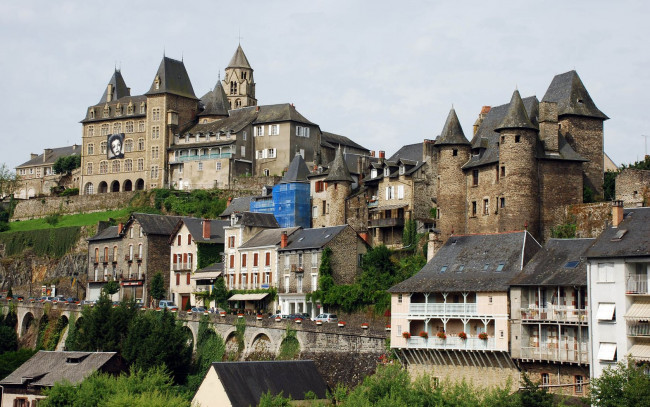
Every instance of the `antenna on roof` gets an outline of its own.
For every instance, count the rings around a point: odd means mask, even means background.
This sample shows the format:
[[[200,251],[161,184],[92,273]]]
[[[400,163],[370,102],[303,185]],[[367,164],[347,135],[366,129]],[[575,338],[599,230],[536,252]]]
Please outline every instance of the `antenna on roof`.
[[[165,47],[163,47],[163,57],[167,56],[166,55],[165,51]]]
[[[242,44],[241,43],[241,38],[242,40],[241,33],[241,27],[239,27],[238,30],[238,45]]]

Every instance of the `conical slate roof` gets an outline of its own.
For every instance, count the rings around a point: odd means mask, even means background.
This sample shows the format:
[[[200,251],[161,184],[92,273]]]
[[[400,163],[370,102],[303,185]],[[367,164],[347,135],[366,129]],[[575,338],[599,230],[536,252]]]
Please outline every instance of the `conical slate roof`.
[[[576,71],[572,70],[555,76],[542,100],[544,102],[556,102],[558,106],[558,115],[574,115],[598,118],[605,120],[609,118],[597,108],[581,80]]]
[[[307,183],[310,181],[306,178],[310,173],[310,172],[304,160],[301,155],[297,153],[291,163],[287,171],[280,182],[282,184],[286,183],[303,182]]]
[[[220,80],[218,82],[214,89],[203,96],[201,100],[205,108],[198,116],[228,116],[228,112],[230,105],[227,96]]]
[[[437,140],[435,144],[438,145],[469,145],[469,142],[465,136],[456,113],[454,108],[452,108],[449,113],[441,134]]]
[[[126,96],[130,96],[129,90],[122,76],[120,71],[116,69],[113,74],[108,84],[109,85],[113,85],[112,96],[111,100],[114,101],[121,98]],[[108,86],[107,86],[104,91],[103,95],[99,103],[100,104],[106,103],[108,100]]]
[[[536,127],[531,123],[518,90],[514,90],[506,115],[499,125],[495,129],[495,131],[506,129],[532,129],[536,130]]]
[[[163,57],[153,82],[150,89],[145,95],[150,95],[168,93],[194,99],[197,99],[187,72],[183,62],[166,57]],[[156,89],[156,79],[160,80],[160,85]]]
[[[346,165],[341,152],[341,148],[339,147],[336,152],[335,158],[330,165],[328,175],[325,179],[325,181],[330,182],[354,182]]]
[[[243,68],[252,69],[245,55],[241,45],[239,45],[235,53],[228,64],[227,68]]]

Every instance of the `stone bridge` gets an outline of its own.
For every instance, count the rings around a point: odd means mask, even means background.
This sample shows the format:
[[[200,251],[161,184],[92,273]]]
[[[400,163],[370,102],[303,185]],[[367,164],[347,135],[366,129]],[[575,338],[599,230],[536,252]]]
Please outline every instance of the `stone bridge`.
[[[312,321],[305,321],[300,324],[288,320],[276,321],[267,317],[258,320],[255,316],[242,317],[246,324],[244,332],[244,347],[241,357],[246,357],[255,353],[278,355],[289,328],[296,331],[296,336],[301,352],[311,352],[315,353],[328,352],[381,353],[385,351],[385,341],[387,334],[383,326],[371,326],[364,330],[360,325],[340,327],[336,323],[318,326]],[[13,302],[18,320],[16,329],[19,338],[25,336],[31,328],[39,328],[45,314],[55,311],[58,318],[65,318],[66,326],[72,315],[78,323],[81,316],[81,306],[76,304],[54,303],[39,303]],[[208,314],[216,332],[225,340],[228,351],[237,348],[236,325],[239,318],[234,315],[219,316],[214,314]],[[178,318],[191,335],[194,347],[196,347],[199,324],[203,314],[195,314],[180,312]],[[61,337],[57,350],[63,349],[67,332],[67,327]],[[7,302],[1,302],[2,311],[5,315],[11,306]]]

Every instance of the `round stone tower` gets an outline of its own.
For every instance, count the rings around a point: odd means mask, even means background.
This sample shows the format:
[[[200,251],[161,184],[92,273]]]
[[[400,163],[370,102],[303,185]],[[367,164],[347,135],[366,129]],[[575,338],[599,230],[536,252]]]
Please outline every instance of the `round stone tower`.
[[[435,146],[438,150],[437,169],[438,176],[437,185],[437,227],[440,231],[442,240],[446,241],[452,233],[459,234],[465,233],[466,201],[466,180],[461,167],[470,159],[471,146],[464,134],[456,113],[453,107],[449,113],[441,134],[436,141]]]
[[[346,200],[351,192],[351,185],[353,180],[343,158],[340,147],[337,150],[335,157],[330,166],[328,176],[324,179],[327,184],[326,194],[327,216],[327,226],[333,226],[346,224]]]
[[[539,184],[536,152],[538,137],[538,131],[529,118],[519,93],[515,89],[505,117],[495,130],[499,135],[499,169],[501,176],[501,181],[505,185],[499,198],[499,231],[510,231],[527,229],[534,236],[539,237]]]

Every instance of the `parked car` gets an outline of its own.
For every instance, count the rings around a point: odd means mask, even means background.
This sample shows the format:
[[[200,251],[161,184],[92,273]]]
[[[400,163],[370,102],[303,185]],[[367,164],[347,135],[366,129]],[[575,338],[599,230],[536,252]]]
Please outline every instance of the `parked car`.
[[[332,322],[337,322],[338,320],[337,315],[335,314],[327,313],[323,313],[316,316],[313,320],[313,321]]]
[[[278,317],[280,317],[282,319],[289,319],[289,315],[287,314],[281,314],[277,313],[279,314],[274,314],[269,317],[269,318],[274,319]]]
[[[40,302],[53,302],[55,299],[55,297],[51,296],[44,296],[40,298]]]
[[[82,300],[81,303],[82,307],[83,305],[94,306],[96,302],[97,301],[91,300]]]
[[[75,297],[69,297],[64,300],[70,303],[75,303],[79,302],[79,299]]]
[[[164,309],[166,308],[171,311],[178,311],[179,309],[179,307],[175,305],[173,301],[171,300],[160,300],[158,306],[159,308]]]
[[[203,313],[207,311],[205,307],[201,306],[194,306],[196,307],[192,307],[191,310],[192,313]]]
[[[304,320],[308,320],[310,319],[309,314],[305,313],[299,313],[295,314],[289,314],[288,319],[294,320],[299,319]]]

